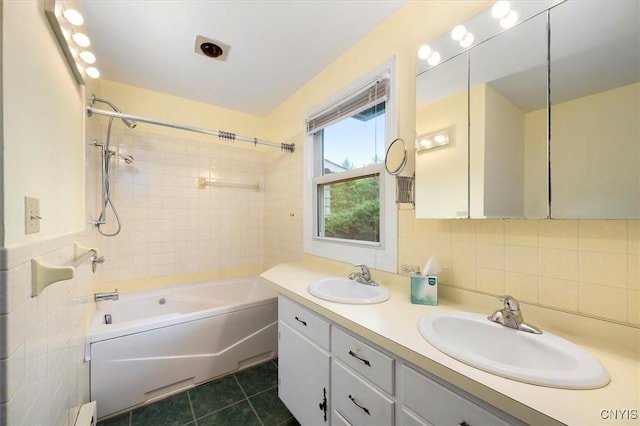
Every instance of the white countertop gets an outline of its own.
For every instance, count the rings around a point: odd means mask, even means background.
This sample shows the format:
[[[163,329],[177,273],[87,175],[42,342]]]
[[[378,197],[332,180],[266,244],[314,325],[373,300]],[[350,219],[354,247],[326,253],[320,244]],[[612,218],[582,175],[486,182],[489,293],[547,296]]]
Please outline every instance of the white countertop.
[[[417,326],[418,319],[427,312],[449,310],[462,310],[489,314],[492,308],[487,308],[488,299],[495,309],[501,307],[493,298],[473,293],[441,288],[441,292],[453,297],[445,299],[440,298],[438,306],[415,305],[410,303],[410,291],[409,278],[391,274],[372,274],[375,280],[389,288],[391,296],[386,302],[367,305],[352,305],[325,301],[309,294],[306,289],[310,283],[328,276],[344,276],[344,269],[328,267],[320,262],[304,262],[278,265],[260,275],[276,290],[374,343],[514,416],[533,425],[560,423],[575,425],[590,425],[603,424],[612,425],[629,424],[640,425],[640,329],[521,304],[526,320],[581,346],[601,362],[611,377],[611,381],[606,387],[590,390],[566,390],[527,384],[493,375],[462,363],[437,350],[420,335]],[[630,413],[622,410],[635,410],[635,416]]]

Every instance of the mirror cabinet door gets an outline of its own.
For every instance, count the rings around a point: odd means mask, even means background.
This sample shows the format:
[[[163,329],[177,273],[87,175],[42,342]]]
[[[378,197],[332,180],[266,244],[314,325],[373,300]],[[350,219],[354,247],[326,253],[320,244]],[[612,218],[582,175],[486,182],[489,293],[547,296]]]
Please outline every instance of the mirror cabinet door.
[[[544,218],[548,216],[548,163],[547,122],[548,110],[547,13],[542,13],[470,49],[469,67],[470,89],[469,105],[470,115],[470,218]]]
[[[640,219],[640,20],[640,2],[636,1],[567,1],[550,10],[551,129],[551,216],[555,218]]]
[[[462,54],[421,73],[416,77],[416,97],[415,212],[417,218],[468,218],[468,79],[467,54]]]

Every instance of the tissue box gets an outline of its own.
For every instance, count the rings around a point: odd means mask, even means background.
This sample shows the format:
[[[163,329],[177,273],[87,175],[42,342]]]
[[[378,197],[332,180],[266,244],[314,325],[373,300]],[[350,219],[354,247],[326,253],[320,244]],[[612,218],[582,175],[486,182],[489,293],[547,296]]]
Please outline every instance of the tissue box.
[[[437,278],[435,275],[427,276],[420,275],[412,272],[410,276],[411,284],[411,303],[415,304],[432,305],[437,305]]]

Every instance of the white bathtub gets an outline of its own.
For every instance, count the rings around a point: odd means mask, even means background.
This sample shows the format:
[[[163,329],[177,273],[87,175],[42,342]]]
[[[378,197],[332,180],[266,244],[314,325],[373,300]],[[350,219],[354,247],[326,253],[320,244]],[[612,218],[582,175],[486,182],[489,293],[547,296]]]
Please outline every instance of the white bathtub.
[[[95,317],[87,333],[85,359],[90,362],[90,399],[97,401],[98,417],[102,418],[158,399],[277,356],[277,293],[261,282],[258,276],[245,277],[179,285],[149,291],[120,294],[120,300],[99,302]],[[105,324],[106,314],[111,315],[112,324]]]

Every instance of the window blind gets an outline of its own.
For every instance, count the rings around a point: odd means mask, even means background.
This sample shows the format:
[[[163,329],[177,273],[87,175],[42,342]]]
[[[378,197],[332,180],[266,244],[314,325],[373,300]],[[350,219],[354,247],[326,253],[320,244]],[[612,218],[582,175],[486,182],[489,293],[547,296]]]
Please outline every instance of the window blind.
[[[381,103],[387,100],[389,93],[389,76],[386,74],[380,76],[358,91],[340,100],[336,103],[319,113],[307,119],[307,133],[312,134],[332,124],[345,118],[356,114]]]

